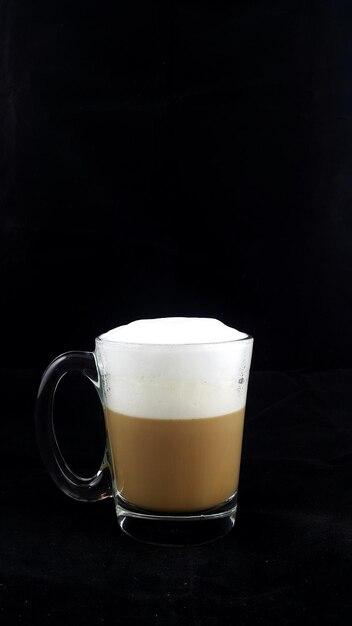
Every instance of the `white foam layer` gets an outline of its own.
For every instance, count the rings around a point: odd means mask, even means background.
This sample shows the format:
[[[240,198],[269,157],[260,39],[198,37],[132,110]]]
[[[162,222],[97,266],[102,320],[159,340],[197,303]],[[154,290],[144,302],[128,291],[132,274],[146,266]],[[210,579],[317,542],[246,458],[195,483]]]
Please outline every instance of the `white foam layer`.
[[[104,401],[111,410],[127,415],[149,418],[181,419],[200,418],[224,415],[243,408],[245,404],[253,341],[245,334],[226,326],[217,320],[205,318],[162,318],[164,319],[142,320],[111,330],[97,339],[96,356],[103,381]]]
[[[167,318],[148,319],[138,320],[111,330],[101,336],[102,339],[120,342],[150,344],[185,344],[222,342],[241,339],[247,336],[246,334],[228,326],[218,320],[211,318],[199,318],[171,317]]]

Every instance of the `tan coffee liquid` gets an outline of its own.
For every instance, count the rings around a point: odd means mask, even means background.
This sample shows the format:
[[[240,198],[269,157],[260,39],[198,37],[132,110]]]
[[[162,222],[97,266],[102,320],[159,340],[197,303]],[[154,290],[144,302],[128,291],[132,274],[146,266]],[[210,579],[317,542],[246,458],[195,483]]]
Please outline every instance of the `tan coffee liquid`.
[[[185,419],[157,419],[134,417],[123,415],[106,408],[106,421],[117,488],[122,497],[132,504],[151,511],[168,512],[196,512],[214,507],[224,502],[234,494],[238,487],[244,417],[244,409],[225,415],[207,418]]]

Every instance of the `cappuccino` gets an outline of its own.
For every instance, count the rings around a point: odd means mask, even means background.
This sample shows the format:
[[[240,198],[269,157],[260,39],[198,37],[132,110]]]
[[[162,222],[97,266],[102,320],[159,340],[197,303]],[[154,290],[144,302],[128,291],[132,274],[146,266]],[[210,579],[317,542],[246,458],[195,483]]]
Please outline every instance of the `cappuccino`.
[[[203,511],[217,506],[228,500],[237,491],[240,464],[245,402],[252,349],[251,342],[244,342],[240,350],[237,343],[248,336],[213,319],[203,318],[166,318],[138,321],[112,330],[100,336],[95,345],[99,371],[103,372],[102,383],[110,463],[114,476],[115,495],[139,508],[156,512],[187,513]]]

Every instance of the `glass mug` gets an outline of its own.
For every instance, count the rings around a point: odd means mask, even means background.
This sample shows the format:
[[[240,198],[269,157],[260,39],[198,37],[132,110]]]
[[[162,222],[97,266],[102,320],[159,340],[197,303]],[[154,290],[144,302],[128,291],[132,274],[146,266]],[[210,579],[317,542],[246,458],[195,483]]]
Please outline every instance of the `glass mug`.
[[[235,339],[222,341],[159,343],[114,340],[106,333],[96,338],[94,352],[67,352],[57,357],[44,372],[38,394],[36,409],[36,428],[38,444],[43,461],[56,484],[68,495],[77,500],[90,501],[113,497],[119,526],[129,536],[146,542],[164,545],[182,545],[206,543],[225,535],[235,524],[245,407],[253,343],[252,336],[239,332]],[[82,372],[93,384],[103,405],[106,431],[106,448],[99,472],[91,478],[80,478],[69,468],[62,455],[56,438],[53,420],[53,406],[56,387],[63,376],[72,371]],[[175,320],[188,318],[166,318]]]

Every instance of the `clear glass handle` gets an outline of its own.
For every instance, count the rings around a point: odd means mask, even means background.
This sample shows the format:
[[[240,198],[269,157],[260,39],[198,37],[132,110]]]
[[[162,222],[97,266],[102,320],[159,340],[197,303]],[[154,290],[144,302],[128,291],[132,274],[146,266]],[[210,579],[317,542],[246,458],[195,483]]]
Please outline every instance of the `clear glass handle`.
[[[74,499],[84,501],[96,501],[112,496],[111,476],[108,464],[104,460],[98,472],[92,478],[82,478],[75,474],[66,463],[60,450],[56,437],[53,418],[53,407],[56,388],[62,377],[68,372],[77,371],[83,373],[94,385],[99,392],[99,374],[93,352],[74,351],[65,353],[57,357],[48,367],[43,375],[38,393],[36,408],[36,430],[38,446],[44,463],[54,481],[62,491]]]

